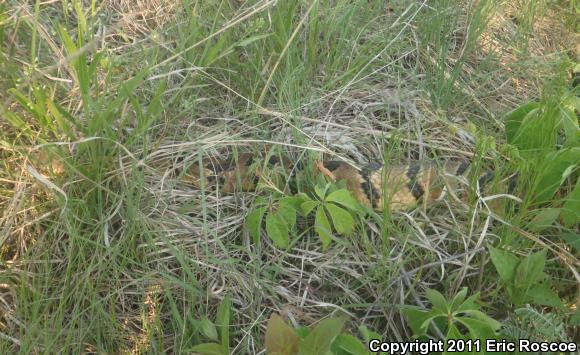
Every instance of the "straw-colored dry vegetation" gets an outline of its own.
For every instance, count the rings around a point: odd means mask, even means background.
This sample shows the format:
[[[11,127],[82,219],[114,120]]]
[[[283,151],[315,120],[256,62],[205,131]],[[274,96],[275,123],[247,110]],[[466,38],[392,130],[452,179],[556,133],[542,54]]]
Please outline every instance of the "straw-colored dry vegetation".
[[[364,343],[372,338],[394,341],[464,337],[578,342],[579,310],[580,135],[574,69],[578,70],[578,2],[574,0],[471,1],[263,0],[193,0],[21,1],[0,1],[0,353],[151,353],[250,354],[283,349],[285,354],[366,354]],[[264,186],[254,192],[226,194],[188,184],[178,171],[208,156],[222,157],[241,153],[282,154],[309,167],[320,156],[346,159],[359,166],[372,161],[398,162],[472,159],[476,172],[470,176],[468,198],[443,200],[407,211],[381,214],[350,210],[353,233],[341,236],[336,225],[332,242],[323,248],[313,217],[300,216],[284,227],[290,241],[285,249],[275,242],[281,232],[255,222],[248,228],[247,216],[265,203],[283,204],[283,191]],[[295,174],[291,186],[316,200],[308,174]],[[476,189],[477,171],[496,171],[491,188]],[[517,190],[508,194],[500,180],[518,172]]]

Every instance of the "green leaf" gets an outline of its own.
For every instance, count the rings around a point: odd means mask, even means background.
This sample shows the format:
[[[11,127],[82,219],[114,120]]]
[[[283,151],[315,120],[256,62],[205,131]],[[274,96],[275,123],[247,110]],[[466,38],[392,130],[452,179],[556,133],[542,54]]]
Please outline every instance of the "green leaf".
[[[460,311],[477,310],[479,309],[479,305],[475,302],[479,299],[479,292],[467,298],[460,306],[455,309],[455,311]]]
[[[456,317],[455,319],[459,322],[463,324],[469,331],[471,339],[482,339],[480,340],[490,339],[495,336],[495,332],[491,325],[484,321],[474,318],[462,317]]]
[[[501,328],[502,324],[484,313],[478,310],[468,310],[461,313],[468,315],[472,318],[479,320],[488,324],[490,328],[491,328],[495,331],[499,330]]]
[[[439,292],[437,290],[431,289],[427,289],[426,294],[426,296],[432,304],[434,309],[438,309],[443,312],[446,313],[450,310],[449,309],[447,301],[443,295]]]
[[[567,149],[563,149],[551,153],[546,156],[537,181],[534,186],[534,191],[536,195],[535,200],[538,203],[543,203],[551,199],[567,176],[575,168],[580,164],[580,148],[571,148]]]
[[[536,110],[532,110],[525,115],[511,143],[518,147],[522,153],[526,153],[533,156],[537,156],[538,152],[549,149],[553,149],[555,145],[560,121],[559,114],[559,106],[553,102],[545,102]]]
[[[360,340],[355,337],[351,335],[343,335],[338,336],[331,346],[332,354],[368,355],[369,353],[364,344]]]
[[[354,220],[350,213],[343,209],[335,205],[329,203],[325,205],[332,219],[333,225],[336,230],[338,234],[342,235],[344,234],[349,235],[353,232],[354,228]]]
[[[48,109],[54,118],[58,126],[62,132],[66,134],[69,139],[74,140],[77,138],[74,132],[55,104],[54,104],[52,100],[49,100],[46,102]]]
[[[203,317],[199,322],[202,334],[211,340],[218,341],[218,335],[217,330],[214,324],[207,317]]]
[[[575,233],[571,232],[566,233],[562,234],[562,239],[569,245],[577,252],[580,252],[580,234]]]
[[[463,303],[467,295],[468,289],[467,287],[463,287],[454,297],[451,303],[450,307],[451,311],[453,311],[459,308]]]
[[[319,323],[301,343],[299,354],[302,355],[327,355],[330,350],[331,345],[336,338],[342,332],[346,319],[342,317],[335,318],[329,318],[324,320]]]
[[[260,245],[261,229],[262,221],[267,207],[261,207],[250,212],[246,218],[246,225],[249,233],[253,240],[256,245]]]
[[[527,290],[531,285],[537,282],[542,274],[545,264],[547,250],[544,249],[539,252],[533,254],[528,257],[524,258],[519,264],[516,270],[516,274],[515,283],[516,287]]]
[[[231,312],[231,301],[229,296],[226,296],[219,305],[216,317],[216,323],[217,329],[222,346],[223,352],[228,355],[229,351],[229,332]]]
[[[234,46],[236,47],[243,47],[247,46],[252,43],[269,37],[273,34],[269,33],[267,34],[257,35],[251,36],[239,42]]]
[[[572,227],[576,225],[580,225],[580,176],[579,176],[574,188],[571,193],[566,196],[564,205],[562,206],[562,210],[561,214],[564,225],[568,227]]]
[[[324,187],[322,187],[318,185],[315,185],[314,188],[316,194],[319,198],[319,199],[323,200],[326,194],[326,192],[328,189],[329,185],[328,184]]]
[[[223,352],[222,348],[220,344],[212,343],[203,343],[205,344],[200,344],[195,346],[190,349],[190,352],[193,353],[203,355],[225,355],[229,354],[227,352]]]
[[[359,204],[357,200],[353,198],[349,190],[344,189],[340,189],[331,193],[326,199],[327,202],[333,202],[341,205],[350,209],[354,211],[358,210]]]
[[[416,336],[424,335],[427,330],[427,326],[424,326],[425,322],[431,317],[431,313],[416,306],[404,305],[401,310],[407,320],[407,322],[413,333]],[[364,340],[368,342],[368,338]]]
[[[16,89],[12,88],[7,90],[7,92],[13,95],[15,99],[19,102],[23,109],[24,109],[34,116],[39,123],[45,125],[45,117],[43,117],[43,113],[41,109],[31,100],[25,95]]]
[[[332,232],[331,227],[325,212],[323,206],[319,206],[316,212],[315,221],[315,230],[318,234],[322,242],[323,250],[326,250],[330,243],[332,239]]]
[[[566,137],[566,140],[564,145],[570,147],[574,146],[578,146],[580,135],[580,129],[579,122],[575,113],[578,108],[570,107],[565,107],[565,102],[564,105],[560,107],[560,113],[562,128]],[[575,97],[576,103],[580,102],[579,98]],[[570,106],[574,106],[573,104]]]
[[[7,110],[0,104],[0,112],[7,121],[14,127],[24,133],[29,133],[32,131],[31,130],[28,124],[23,121],[20,117],[12,112]]]
[[[314,208],[318,206],[321,203],[317,201],[307,201],[303,203],[300,205],[302,213],[304,216],[308,216]]]
[[[561,210],[558,208],[544,208],[539,210],[535,216],[528,225],[529,229],[534,232],[539,232],[551,226],[556,220],[560,214]]]
[[[508,283],[514,279],[516,273],[516,269],[519,263],[519,260],[516,256],[509,252],[489,246],[488,248],[489,250],[491,259],[500,277],[504,283]]]
[[[266,230],[268,235],[272,240],[277,247],[285,249],[289,246],[289,238],[288,229],[284,221],[281,220],[277,215],[273,214],[268,214],[266,218]]]
[[[513,144],[518,130],[525,116],[529,114],[532,110],[536,110],[539,106],[539,104],[535,102],[530,102],[522,105],[509,113],[504,117],[505,125],[505,130],[508,143]]]
[[[298,195],[300,196],[287,196],[280,199],[279,202],[280,205],[289,207],[294,209],[295,211],[300,212],[302,203],[303,203],[311,199],[306,199],[302,196]]]
[[[296,222],[296,210],[289,206],[285,205],[281,205],[278,209],[275,214],[276,215],[284,222],[285,222],[288,229],[292,229],[295,226]]]
[[[559,296],[553,291],[550,288],[547,284],[541,283],[543,284],[536,284],[531,286],[527,293],[528,298],[532,301],[529,303],[548,306],[556,308],[562,308],[563,304]]]
[[[272,354],[283,355],[293,355],[298,352],[299,344],[299,338],[294,329],[285,323],[281,317],[275,313],[272,313],[267,326],[265,338],[265,342],[266,352],[268,355]]]
[[[452,340],[465,339],[464,335],[460,333],[459,329],[453,324],[451,324],[446,335],[445,339],[448,340]],[[453,352],[448,352],[447,349],[447,340],[444,345],[445,349],[445,350],[443,354],[456,354]]]
[[[299,326],[294,330],[296,330],[296,334],[298,335],[300,339],[303,339],[307,337],[310,333],[310,329],[304,326]]]

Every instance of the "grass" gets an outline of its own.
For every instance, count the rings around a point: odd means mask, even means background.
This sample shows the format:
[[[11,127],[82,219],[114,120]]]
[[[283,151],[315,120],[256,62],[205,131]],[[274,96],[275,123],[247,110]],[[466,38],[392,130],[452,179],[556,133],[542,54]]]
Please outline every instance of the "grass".
[[[375,330],[384,340],[402,341],[413,335],[399,309],[402,304],[425,306],[424,290],[435,287],[450,299],[464,286],[481,294],[489,315],[500,321],[516,317],[485,246],[499,244],[521,256],[546,247],[565,248],[558,236],[575,230],[556,225],[542,232],[528,232],[526,213],[536,207],[526,204],[502,225],[483,210],[475,195],[467,205],[448,199],[427,208],[362,219],[357,233],[322,251],[318,238],[308,229],[293,234],[289,251],[276,248],[265,237],[258,248],[242,226],[257,193],[219,195],[204,187],[198,189],[186,184],[175,172],[206,157],[271,150],[305,161],[322,153],[354,161],[359,166],[368,161],[402,161],[473,157],[482,171],[502,164],[511,156],[505,138],[505,113],[533,99],[554,97],[567,90],[570,65],[578,61],[573,20],[574,2],[523,1],[511,4],[489,0],[475,2],[299,1],[123,1],[0,3],[0,239],[0,309],[0,350],[10,352],[185,352],[208,340],[207,323],[216,322],[217,307],[226,295],[232,298],[229,352],[258,353],[264,349],[265,324],[272,312],[279,312],[294,325],[310,325],[336,312],[349,315],[353,332],[359,324]],[[570,268],[578,265],[577,253],[565,260],[552,252],[546,272],[556,280],[554,288],[569,308],[578,307],[578,284]],[[506,172],[525,168],[517,163]],[[570,320],[568,337],[575,331]]]

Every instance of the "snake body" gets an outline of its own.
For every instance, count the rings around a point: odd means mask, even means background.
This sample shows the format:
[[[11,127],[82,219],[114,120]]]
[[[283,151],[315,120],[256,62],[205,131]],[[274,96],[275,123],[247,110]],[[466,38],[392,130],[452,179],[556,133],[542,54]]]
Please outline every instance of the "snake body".
[[[358,202],[381,212],[385,207],[392,211],[408,210],[422,202],[426,205],[440,198],[447,191],[452,191],[459,187],[458,178],[467,175],[471,165],[469,161],[447,161],[441,164],[431,163],[418,163],[396,165],[377,163],[366,164],[360,169],[344,161],[329,160],[316,163],[314,169],[316,174],[321,174],[334,181],[345,181],[346,187]],[[214,188],[225,193],[233,193],[239,191],[254,191],[266,170],[280,168],[287,173],[295,167],[290,159],[282,157],[272,157],[266,163],[251,153],[242,153],[236,157],[223,160],[215,159],[205,159],[201,162],[191,163],[185,173],[196,187]],[[481,186],[495,177],[492,173],[485,173],[477,180]]]

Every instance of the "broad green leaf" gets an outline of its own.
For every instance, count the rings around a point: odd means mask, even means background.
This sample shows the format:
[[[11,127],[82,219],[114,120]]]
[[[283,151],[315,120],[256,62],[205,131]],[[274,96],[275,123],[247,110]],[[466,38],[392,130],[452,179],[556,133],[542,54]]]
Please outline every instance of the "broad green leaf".
[[[566,233],[562,234],[562,237],[566,243],[572,247],[576,252],[580,252],[580,234],[571,232]]]
[[[289,245],[289,238],[288,229],[284,221],[274,214],[268,214],[266,218],[266,230],[268,235],[272,240],[277,247],[282,248],[287,248]]]
[[[453,324],[452,323],[448,330],[445,339],[448,340],[454,340],[465,339],[464,335],[460,333],[459,329]],[[447,351],[448,345],[447,340],[444,345],[445,350],[443,354],[455,354],[455,352],[449,352]]]
[[[321,203],[317,201],[307,201],[301,204],[301,209],[302,213],[304,216],[308,216],[314,208],[318,206]]]
[[[223,352],[222,348],[220,344],[212,343],[203,343],[205,344],[200,344],[195,346],[190,349],[189,353],[191,353],[203,355],[226,355],[229,353],[227,352]]]
[[[566,196],[564,205],[562,206],[562,210],[561,214],[564,225],[568,227],[572,227],[576,225],[580,225],[580,175],[575,186],[571,193]]]
[[[504,117],[505,125],[505,130],[508,143],[513,144],[516,134],[525,116],[529,114],[532,110],[536,110],[539,106],[539,104],[535,102],[531,102],[523,105],[510,112]]]
[[[427,330],[427,326],[424,326],[425,322],[431,317],[431,313],[416,306],[405,305],[401,310],[407,320],[407,322],[412,331],[415,336],[419,336],[425,334]],[[368,338],[364,340],[368,342]]]
[[[562,149],[548,154],[544,160],[545,162],[538,177],[536,184],[534,185],[535,199],[536,203],[543,203],[552,198],[564,180],[571,171],[580,164],[580,148],[571,148],[567,149]]]
[[[326,250],[330,243],[332,239],[332,232],[331,227],[325,212],[323,206],[319,206],[316,212],[315,221],[315,229],[319,236],[322,242],[323,250]]]
[[[268,355],[272,354],[277,355],[295,355],[298,351],[300,339],[293,328],[285,323],[281,317],[275,313],[272,313],[267,326],[265,338],[265,342],[266,352]]]
[[[349,191],[345,189],[341,189],[331,193],[326,199],[327,202],[333,202],[341,205],[350,209],[354,211],[358,209],[359,205],[358,200],[354,199]]]
[[[465,317],[456,317],[455,319],[459,322],[463,324],[469,331],[470,337],[473,339],[482,339],[480,340],[490,339],[495,336],[495,332],[491,325],[484,321],[478,319]]]
[[[547,249],[544,249],[540,251],[522,259],[519,264],[516,270],[516,276],[515,280],[516,287],[521,288],[526,290],[532,285],[537,282],[542,274],[545,264]]]
[[[444,319],[446,323],[448,319],[448,314],[443,312],[439,309],[435,309],[430,311],[428,315],[428,316],[420,326],[419,328],[421,329],[425,329],[425,333],[432,321],[437,325],[439,321],[443,319]]]
[[[545,103],[536,110],[531,110],[523,119],[511,143],[519,148],[521,152],[536,155],[540,151],[548,149],[552,149],[555,145],[559,123],[559,107],[553,102]]]
[[[199,322],[202,334],[211,340],[218,341],[218,335],[217,330],[214,324],[207,317],[203,317]]]
[[[531,303],[535,304],[548,306],[556,308],[562,308],[563,304],[559,296],[553,291],[550,288],[547,284],[541,283],[543,284],[536,284],[531,286],[527,293],[527,297],[530,299]]]
[[[460,311],[477,310],[481,307],[476,303],[479,298],[479,291],[478,293],[474,294],[466,299],[456,310],[456,311]]]
[[[459,308],[463,303],[467,295],[468,289],[467,287],[463,287],[454,297],[449,308],[453,311]]]
[[[324,204],[332,218],[333,225],[336,230],[338,234],[342,235],[344,234],[349,235],[353,232],[354,228],[354,220],[350,213],[343,209],[331,203]]]
[[[494,330],[498,330],[501,328],[502,324],[484,313],[478,310],[470,310],[462,312],[463,314],[468,315],[472,318],[479,320],[489,325],[489,327],[493,329]]]
[[[491,259],[500,277],[504,283],[508,283],[514,279],[519,260],[516,256],[509,252],[489,246],[488,247]]]
[[[327,187],[322,187],[318,185],[315,185],[314,188],[315,192],[319,199],[324,199],[326,192],[328,188],[328,185],[325,186]]]
[[[571,107],[561,107],[560,117],[561,117],[562,128],[566,137],[565,146],[570,147],[577,146],[580,142],[580,129],[577,117],[574,111],[575,109]],[[580,100],[576,97],[577,102],[580,102]]]
[[[532,231],[539,232],[551,226],[556,220],[560,214],[561,210],[558,208],[544,208],[539,210],[535,216],[528,225],[528,228]]]
[[[263,217],[266,211],[266,207],[261,207],[250,212],[246,218],[246,225],[249,233],[253,240],[256,245],[260,245],[261,228]]]
[[[307,201],[304,197],[299,195],[300,196],[287,196],[280,199],[279,204],[283,206],[287,206],[292,208],[298,212],[302,211],[301,210],[301,204]]]
[[[443,312],[445,313],[449,311],[449,309],[447,301],[443,295],[439,292],[437,290],[431,289],[427,289],[426,294],[426,296],[432,304],[434,309],[438,309]]]
[[[225,354],[229,353],[229,332],[231,313],[231,301],[229,296],[225,296],[218,308],[216,319],[216,323],[217,329],[222,346],[222,349]]]
[[[278,209],[275,214],[283,221],[285,222],[288,229],[292,229],[295,226],[296,222],[296,209],[295,211],[292,207],[285,205],[281,205]]]
[[[332,354],[357,355],[368,355],[369,353],[367,349],[363,343],[358,339],[355,336],[343,334],[338,336],[331,346]]]
[[[302,355],[327,355],[330,350],[330,346],[336,338],[342,332],[346,319],[342,317],[338,317],[334,318],[329,318],[324,320],[319,323],[301,343],[299,354]]]

